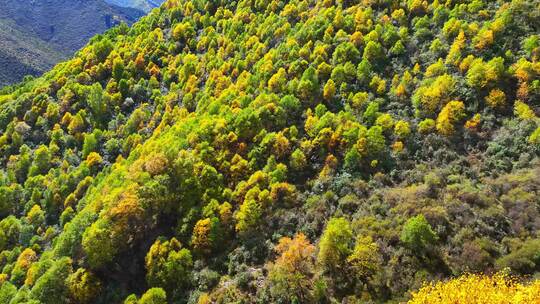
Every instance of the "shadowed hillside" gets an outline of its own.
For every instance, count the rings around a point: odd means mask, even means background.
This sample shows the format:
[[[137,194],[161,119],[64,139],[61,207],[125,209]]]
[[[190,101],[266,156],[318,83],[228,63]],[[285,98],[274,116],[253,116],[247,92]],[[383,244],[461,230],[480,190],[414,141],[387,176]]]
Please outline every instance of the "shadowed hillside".
[[[38,75],[49,69],[62,59],[66,57],[46,43],[32,35],[27,33],[11,22],[7,20],[0,20],[0,48],[0,86],[20,81],[22,76],[27,75]]]
[[[108,29],[122,22],[132,23],[142,16],[143,12],[137,9],[116,7],[108,4],[101,0],[62,0],[30,1],[0,0],[0,25],[1,29],[0,60],[2,64],[0,71],[0,86],[20,81],[27,74],[36,76],[49,69],[61,59],[69,58],[74,52],[86,44],[91,37]]]

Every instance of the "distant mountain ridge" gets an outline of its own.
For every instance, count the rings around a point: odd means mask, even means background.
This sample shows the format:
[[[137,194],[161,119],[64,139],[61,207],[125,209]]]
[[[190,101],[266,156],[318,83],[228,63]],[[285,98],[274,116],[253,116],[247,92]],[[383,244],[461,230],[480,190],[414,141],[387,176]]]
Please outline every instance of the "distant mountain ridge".
[[[1,31],[0,36],[2,43],[0,43],[0,86],[20,81],[26,74],[37,75],[50,68],[60,60],[69,57],[77,50],[86,44],[90,38],[122,22],[130,24],[145,14],[142,10],[126,7],[121,7],[107,3],[103,0],[64,0],[28,1],[0,0],[0,27]]]
[[[164,1],[165,0],[107,0],[105,1],[111,4],[123,7],[129,7],[139,9],[148,12],[152,9],[160,6]]]

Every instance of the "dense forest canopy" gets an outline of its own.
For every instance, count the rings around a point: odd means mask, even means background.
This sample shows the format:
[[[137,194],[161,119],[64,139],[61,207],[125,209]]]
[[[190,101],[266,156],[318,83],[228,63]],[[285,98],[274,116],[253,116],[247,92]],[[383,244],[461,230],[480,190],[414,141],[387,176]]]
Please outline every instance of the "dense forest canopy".
[[[169,0],[131,27],[122,24],[95,38],[72,59],[60,64],[42,77],[0,90],[0,303],[373,303],[410,301],[414,303],[466,303],[433,295],[441,292],[454,297],[478,285],[478,299],[508,299],[517,303],[536,303],[540,284],[515,280],[540,274],[540,61],[540,7],[538,1],[427,0],[272,0]],[[426,283],[454,278],[468,272],[497,276],[472,275],[421,288]]]

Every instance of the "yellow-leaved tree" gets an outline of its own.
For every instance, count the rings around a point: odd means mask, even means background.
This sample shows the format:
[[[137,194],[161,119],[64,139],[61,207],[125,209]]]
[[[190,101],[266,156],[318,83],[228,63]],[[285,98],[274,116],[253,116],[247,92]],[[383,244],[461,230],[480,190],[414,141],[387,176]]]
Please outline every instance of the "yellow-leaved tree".
[[[316,249],[309,241],[304,234],[300,233],[293,238],[285,237],[280,239],[274,250],[279,254],[274,263],[269,264],[269,274],[271,289],[271,294],[277,299],[290,300],[294,299],[303,302],[313,300],[311,292],[315,267],[315,263],[314,254]]]
[[[451,101],[444,107],[440,113],[437,118],[436,125],[437,130],[443,135],[450,136],[454,134],[455,130],[455,124],[463,118],[465,114],[465,108],[463,102],[459,101]]]
[[[540,281],[538,280],[529,284],[524,284],[520,283],[514,278],[504,273],[498,273],[493,276],[477,275],[473,274],[465,275],[449,281],[428,284],[421,288],[419,291],[412,293],[412,298],[407,304],[509,304],[527,304],[540,303]]]

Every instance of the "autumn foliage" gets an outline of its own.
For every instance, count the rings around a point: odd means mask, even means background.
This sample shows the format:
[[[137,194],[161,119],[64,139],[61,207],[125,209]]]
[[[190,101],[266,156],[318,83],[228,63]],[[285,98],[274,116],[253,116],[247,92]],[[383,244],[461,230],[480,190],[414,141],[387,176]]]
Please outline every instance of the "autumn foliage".
[[[540,119],[540,42],[536,1],[515,0],[503,1],[338,1],[324,0],[251,1],[169,0],[130,27],[122,24],[92,39],[87,46],[43,76],[0,90],[0,303],[20,303],[394,303],[406,301],[425,282],[436,282],[415,293],[413,300],[437,303],[438,292],[451,304],[455,297],[492,297],[533,304],[538,283],[517,283],[539,275]],[[479,274],[505,270],[514,275],[488,277]],[[466,272],[479,273],[451,280]]]
[[[412,299],[407,303],[412,304],[444,304],[448,303],[457,304],[477,304],[484,303],[503,304],[536,303],[540,302],[540,282],[525,283],[521,283],[507,274],[499,273],[492,276],[475,275],[471,274],[447,281],[428,284],[416,292],[412,292]]]

